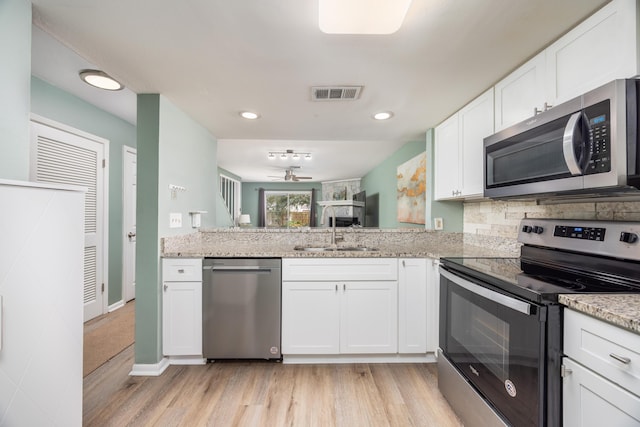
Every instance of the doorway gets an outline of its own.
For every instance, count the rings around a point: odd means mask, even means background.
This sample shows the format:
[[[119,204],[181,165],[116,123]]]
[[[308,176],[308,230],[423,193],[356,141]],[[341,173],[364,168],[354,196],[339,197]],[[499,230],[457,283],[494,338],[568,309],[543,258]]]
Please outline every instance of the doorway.
[[[136,242],[136,205],[137,183],[137,150],[133,148],[125,146],[123,149],[123,228],[124,235],[123,244],[123,289],[122,295],[125,303],[135,298],[135,264]]]

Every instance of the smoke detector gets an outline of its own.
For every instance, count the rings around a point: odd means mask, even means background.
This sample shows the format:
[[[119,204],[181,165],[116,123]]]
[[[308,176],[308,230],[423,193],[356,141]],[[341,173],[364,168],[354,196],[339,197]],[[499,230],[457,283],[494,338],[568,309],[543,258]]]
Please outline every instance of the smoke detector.
[[[345,101],[358,99],[363,88],[363,86],[315,86],[311,88],[311,93],[312,101]]]

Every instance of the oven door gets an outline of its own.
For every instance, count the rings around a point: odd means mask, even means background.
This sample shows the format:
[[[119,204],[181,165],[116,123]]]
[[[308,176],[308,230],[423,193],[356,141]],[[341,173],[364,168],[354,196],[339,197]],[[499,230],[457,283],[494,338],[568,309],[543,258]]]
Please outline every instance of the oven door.
[[[544,425],[544,401],[542,397],[544,377],[545,320],[546,308],[496,292],[441,268],[440,311],[440,347],[446,357],[486,400],[509,424],[519,426],[533,426]]]

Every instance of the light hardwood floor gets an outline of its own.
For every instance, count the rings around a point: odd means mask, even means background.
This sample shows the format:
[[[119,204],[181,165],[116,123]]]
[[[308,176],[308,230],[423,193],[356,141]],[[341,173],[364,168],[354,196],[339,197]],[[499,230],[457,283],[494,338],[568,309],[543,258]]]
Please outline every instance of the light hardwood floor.
[[[83,425],[88,426],[248,426],[425,426],[444,427],[462,425],[438,391],[435,364],[355,364],[333,365],[286,365],[270,362],[218,362],[200,366],[171,366],[159,377],[129,377],[128,373],[133,365],[133,345],[85,378],[84,385]]]

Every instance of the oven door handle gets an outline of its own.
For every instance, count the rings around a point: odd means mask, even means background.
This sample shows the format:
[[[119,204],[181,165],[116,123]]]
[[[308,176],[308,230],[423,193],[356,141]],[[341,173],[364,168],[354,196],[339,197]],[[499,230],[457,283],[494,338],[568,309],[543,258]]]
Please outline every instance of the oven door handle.
[[[494,291],[471,282],[440,267],[440,275],[446,278],[457,285],[471,292],[524,314],[529,315],[531,314],[531,304]]]

